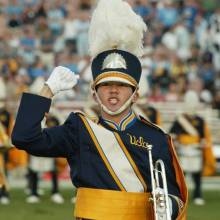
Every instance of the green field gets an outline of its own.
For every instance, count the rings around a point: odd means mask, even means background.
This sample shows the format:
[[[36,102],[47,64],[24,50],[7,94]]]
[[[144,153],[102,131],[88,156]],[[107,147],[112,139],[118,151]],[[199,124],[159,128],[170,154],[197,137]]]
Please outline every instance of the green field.
[[[71,197],[73,194],[70,189],[62,190],[62,194],[63,194],[65,198],[65,202],[63,205],[59,205],[53,204],[50,200],[48,191],[42,198],[42,202],[38,204],[27,204],[25,201],[25,195],[23,190],[13,189],[11,192],[11,204],[6,206],[0,205],[0,220],[73,220],[73,206],[70,202]],[[195,205],[189,204],[188,215],[189,220],[220,220],[220,191],[205,191],[204,196],[206,201],[206,205],[200,207]]]

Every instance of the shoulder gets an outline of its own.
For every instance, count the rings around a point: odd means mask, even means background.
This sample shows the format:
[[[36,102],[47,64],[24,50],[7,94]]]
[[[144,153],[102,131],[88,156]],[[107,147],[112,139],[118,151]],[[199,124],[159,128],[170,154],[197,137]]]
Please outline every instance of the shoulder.
[[[147,110],[150,111],[157,112],[157,109],[152,106],[147,106]]]
[[[72,122],[77,120],[78,122],[78,120],[82,121],[84,119],[88,119],[94,122],[94,123],[98,123],[98,119],[99,121],[98,117],[93,117],[87,114],[82,111],[78,110],[75,111],[70,113],[66,121],[70,121]]]
[[[195,119],[193,120],[193,124],[197,126],[204,127],[206,124],[206,122],[204,118],[198,115],[197,115]]]
[[[198,121],[205,122],[205,119],[199,115],[198,115],[195,117]]]

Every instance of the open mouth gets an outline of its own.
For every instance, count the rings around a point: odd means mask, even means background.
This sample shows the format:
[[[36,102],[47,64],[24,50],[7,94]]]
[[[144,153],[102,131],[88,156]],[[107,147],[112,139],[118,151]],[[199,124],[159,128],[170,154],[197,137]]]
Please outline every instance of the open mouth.
[[[115,105],[120,101],[115,97],[111,97],[113,98],[109,98],[108,101],[111,105]]]

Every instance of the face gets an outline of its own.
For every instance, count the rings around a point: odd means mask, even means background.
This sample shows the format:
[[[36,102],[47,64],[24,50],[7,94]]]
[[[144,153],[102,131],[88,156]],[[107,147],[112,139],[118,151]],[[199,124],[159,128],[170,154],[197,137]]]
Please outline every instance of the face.
[[[127,84],[116,82],[105,82],[107,83],[102,83],[98,86],[97,91],[97,93],[103,105],[105,105],[110,111],[114,112],[118,110],[131,96],[133,94],[133,90],[131,86]],[[137,94],[135,94],[132,101],[135,102],[137,98]],[[127,109],[128,112],[131,109]]]

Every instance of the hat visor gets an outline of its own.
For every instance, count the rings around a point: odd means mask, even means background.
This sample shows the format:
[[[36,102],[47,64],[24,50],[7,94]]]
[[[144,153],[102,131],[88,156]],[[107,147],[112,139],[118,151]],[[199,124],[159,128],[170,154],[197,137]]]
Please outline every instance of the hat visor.
[[[132,86],[136,87],[136,85],[130,81],[126,79],[118,77],[106,77],[104,78],[103,78],[96,82],[95,86],[100,85],[102,83],[111,82],[115,82],[127,84]]]
[[[134,87],[137,87],[138,85],[135,79],[129,75],[121,72],[117,72],[113,71],[114,72],[104,72],[99,75],[95,80],[93,85],[96,86],[101,83],[108,82],[119,82],[124,83],[130,85]]]

